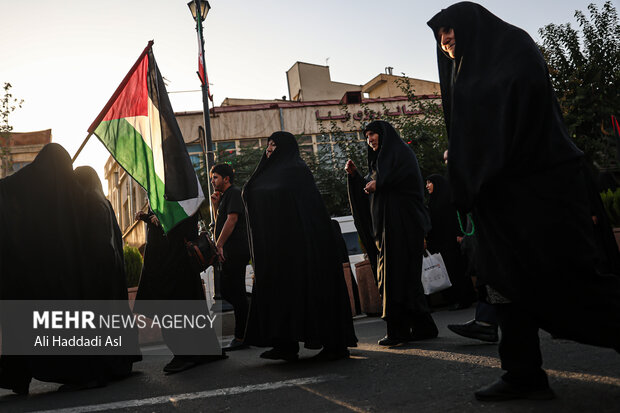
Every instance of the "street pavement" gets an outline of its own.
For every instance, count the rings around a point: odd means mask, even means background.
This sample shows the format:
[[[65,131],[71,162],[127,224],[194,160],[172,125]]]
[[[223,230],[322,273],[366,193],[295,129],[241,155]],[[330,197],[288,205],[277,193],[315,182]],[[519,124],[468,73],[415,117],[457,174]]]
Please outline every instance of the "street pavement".
[[[0,390],[0,412],[52,411],[57,412],[290,412],[298,413],[307,412],[620,412],[620,355],[613,351],[555,339],[545,332],[540,333],[544,364],[558,399],[550,401],[516,401],[497,403],[479,402],[474,399],[473,392],[493,381],[501,375],[496,345],[456,336],[446,328],[447,324],[465,322],[474,317],[474,307],[460,311],[438,311],[433,314],[440,330],[439,338],[393,348],[383,348],[375,343],[386,333],[383,321],[377,318],[359,318],[354,321],[360,346],[352,350],[351,359],[332,362],[316,362],[308,360],[317,351],[301,350],[300,361],[291,363],[263,360],[257,356],[265,349],[253,348],[229,353],[229,359],[208,364],[174,375],[166,376],[161,370],[170,357],[149,355],[162,349],[145,348],[143,361],[134,365],[134,375],[124,380],[112,383],[103,388],[62,393],[56,391],[60,385],[33,381],[29,397],[17,396],[6,390]]]

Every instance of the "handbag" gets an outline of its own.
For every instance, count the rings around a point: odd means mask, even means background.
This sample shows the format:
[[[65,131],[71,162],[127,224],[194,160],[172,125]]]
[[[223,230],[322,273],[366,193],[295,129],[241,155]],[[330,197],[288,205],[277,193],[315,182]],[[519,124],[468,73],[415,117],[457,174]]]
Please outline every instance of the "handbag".
[[[424,294],[429,295],[446,289],[452,286],[442,257],[440,253],[432,254],[427,250],[426,251],[427,256],[423,256],[421,279],[424,291]]]
[[[188,254],[190,257],[190,263],[194,269],[200,272],[204,271],[213,264],[217,257],[217,248],[206,232],[201,232],[196,241],[189,241],[185,238],[185,243]]]

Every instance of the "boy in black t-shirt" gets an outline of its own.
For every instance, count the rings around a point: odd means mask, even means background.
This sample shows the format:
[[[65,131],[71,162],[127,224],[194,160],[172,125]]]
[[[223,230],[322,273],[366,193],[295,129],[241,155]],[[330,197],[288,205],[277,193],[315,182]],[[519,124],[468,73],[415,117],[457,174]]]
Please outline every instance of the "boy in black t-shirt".
[[[235,336],[226,350],[230,351],[247,347],[243,342],[248,312],[248,306],[245,287],[245,280],[246,266],[250,257],[247,235],[245,215],[245,209],[242,201],[240,189],[233,185],[234,179],[234,172],[231,166],[227,164],[217,164],[211,168],[210,178],[215,191],[211,197],[216,218],[215,225],[215,238],[219,258],[222,263],[221,278],[221,291],[223,298],[233,306],[235,318]]]

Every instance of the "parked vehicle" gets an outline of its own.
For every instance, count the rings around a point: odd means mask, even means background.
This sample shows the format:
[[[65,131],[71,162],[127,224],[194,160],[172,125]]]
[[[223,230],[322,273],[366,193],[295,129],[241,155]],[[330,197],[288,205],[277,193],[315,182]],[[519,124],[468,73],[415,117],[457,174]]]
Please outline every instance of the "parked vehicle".
[[[354,224],[353,217],[349,215],[350,216],[335,217],[334,219],[339,223],[341,231],[347,247],[352,273],[357,279],[355,271],[355,265],[365,259],[356,228]]]

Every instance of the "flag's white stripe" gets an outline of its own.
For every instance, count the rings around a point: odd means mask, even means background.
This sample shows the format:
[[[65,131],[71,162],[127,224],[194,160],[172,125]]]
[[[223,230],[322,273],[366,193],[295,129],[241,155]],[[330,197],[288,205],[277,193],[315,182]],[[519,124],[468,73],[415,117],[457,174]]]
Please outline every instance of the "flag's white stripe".
[[[143,140],[153,153],[155,173],[160,180],[165,184],[165,175],[161,134],[161,128],[159,112],[152,102],[149,98],[149,116],[143,116],[129,117],[125,118],[128,123],[135,128],[137,132],[141,135]]]
[[[149,135],[150,135],[150,128],[148,122],[148,116],[136,116],[134,117],[129,117],[123,118],[135,129],[140,133],[148,147],[152,150],[151,143]]]
[[[158,109],[155,106],[149,97],[148,103],[149,123],[150,131],[149,135],[150,141],[150,146],[152,150],[154,159],[154,167],[156,175],[158,176],[165,185],[165,174],[163,153],[161,129],[160,116]]]
[[[282,381],[232,387],[199,392],[170,395],[141,399],[129,400],[96,405],[79,406],[75,407],[60,409],[41,411],[38,413],[46,413],[57,412],[68,413],[87,412],[108,411],[112,410],[136,408],[144,406],[151,406],[164,404],[175,403],[186,400],[192,400],[222,396],[228,396],[259,391],[266,391],[298,386],[320,383],[344,378],[343,376],[335,375],[323,375]]]
[[[188,216],[193,215],[198,209],[205,198],[200,182],[197,175],[196,175],[198,191],[198,195],[196,198],[180,201],[178,201],[179,204],[183,209]]]

